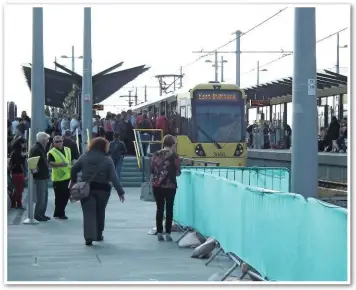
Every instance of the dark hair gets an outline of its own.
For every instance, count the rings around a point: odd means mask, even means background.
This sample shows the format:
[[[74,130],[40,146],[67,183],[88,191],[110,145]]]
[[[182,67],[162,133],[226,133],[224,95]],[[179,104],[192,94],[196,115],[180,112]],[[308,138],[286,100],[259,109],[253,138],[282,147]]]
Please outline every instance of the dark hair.
[[[120,137],[120,134],[116,132],[115,132],[113,136],[116,140],[117,139]]]
[[[163,146],[166,147],[171,147],[176,143],[175,138],[171,135],[166,135],[163,139]]]
[[[148,119],[148,117],[147,113],[143,113],[142,115],[142,119]]]
[[[22,144],[26,144],[24,143],[26,142],[24,138],[20,137],[18,137],[18,138],[14,140],[12,145],[11,148],[14,151],[21,151],[22,149]]]
[[[106,149],[108,142],[105,138],[99,137],[92,139],[89,145],[88,151],[89,149],[89,151],[93,150],[100,151],[104,153],[106,153]]]
[[[64,136],[67,137],[72,137],[72,133],[71,130],[65,130]]]

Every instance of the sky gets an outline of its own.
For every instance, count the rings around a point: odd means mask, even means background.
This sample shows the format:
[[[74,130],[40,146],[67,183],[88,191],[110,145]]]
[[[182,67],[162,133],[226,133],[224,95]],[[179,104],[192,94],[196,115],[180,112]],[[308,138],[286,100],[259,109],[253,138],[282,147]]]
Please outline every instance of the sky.
[[[144,64],[152,68],[103,102],[106,111],[117,112],[128,108],[127,99],[119,99],[119,95],[127,95],[129,90],[137,87],[139,101],[143,101],[144,95],[143,86],[148,85],[148,101],[159,98],[158,82],[154,75],[179,73],[179,67],[183,66],[183,87],[188,90],[198,83],[214,80],[214,68],[204,60],[213,60],[212,55],[186,66],[200,56],[191,52],[202,50],[213,50],[235,38],[233,34],[237,29],[245,32],[284,8],[289,7],[269,21],[241,37],[241,51],[293,50],[294,9],[292,5],[273,5],[261,4],[199,5],[147,4],[139,5],[119,4],[115,5],[92,6],[92,43],[93,75],[123,60],[125,64],[119,69],[124,69]],[[4,89],[6,101],[14,101],[18,107],[18,112],[25,110],[31,114],[31,95],[20,66],[31,62],[32,54],[32,6],[19,4],[5,6],[4,69]],[[83,5],[50,5],[44,7],[44,63],[46,68],[55,68],[53,63],[56,56],[58,62],[70,68],[71,59],[59,59],[63,55],[71,55],[71,46],[75,45],[75,56],[81,56],[83,52]],[[316,36],[318,40],[350,26],[350,5],[325,4],[316,6]],[[262,65],[282,56],[278,54],[245,53],[241,55],[241,88],[248,87],[257,84],[257,72],[252,70],[257,68],[257,60]],[[317,44],[317,68],[335,70],[337,44],[335,35]],[[267,71],[260,72],[260,84],[279,78],[293,76],[293,56],[289,56],[264,67]],[[350,28],[340,33],[340,46],[349,45],[348,47],[340,50],[340,72],[347,75],[350,60]],[[235,54],[225,54],[224,76],[226,82],[235,83]],[[75,71],[82,74],[82,60],[78,59],[75,63]],[[234,52],[236,43],[233,41],[222,50]]]

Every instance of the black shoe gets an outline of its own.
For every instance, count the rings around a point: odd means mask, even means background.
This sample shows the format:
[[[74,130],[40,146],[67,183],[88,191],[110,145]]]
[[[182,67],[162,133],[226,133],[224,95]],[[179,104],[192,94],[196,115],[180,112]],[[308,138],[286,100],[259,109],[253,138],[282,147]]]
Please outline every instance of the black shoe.
[[[87,239],[85,243],[86,246],[92,246],[93,245],[93,241],[91,239]]]
[[[65,214],[64,216],[58,217],[58,219],[65,220],[69,219],[68,218]]]
[[[25,209],[22,204],[21,202],[17,202],[16,204],[15,202],[15,207],[16,209],[25,210]]]
[[[104,241],[104,237],[101,235],[98,239],[98,241]]]
[[[44,219],[49,220],[51,220],[51,218],[47,216],[44,216]]]
[[[36,220],[40,222],[45,222],[49,220],[44,217],[40,217],[38,216],[34,218],[36,219]]]

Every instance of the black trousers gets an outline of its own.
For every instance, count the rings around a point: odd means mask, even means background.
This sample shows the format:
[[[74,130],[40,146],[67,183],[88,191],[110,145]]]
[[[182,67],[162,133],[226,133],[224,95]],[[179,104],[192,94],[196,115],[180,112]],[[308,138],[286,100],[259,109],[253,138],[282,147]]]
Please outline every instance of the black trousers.
[[[91,190],[89,197],[81,200],[81,204],[83,213],[83,217],[84,237],[87,241],[89,239],[95,241],[99,240],[104,230],[105,224],[105,213],[106,207],[108,203],[110,195],[110,192],[101,190]]]
[[[55,195],[55,204],[54,217],[61,217],[65,216],[65,209],[68,203],[69,198],[70,196],[70,192],[68,187],[69,183],[70,180],[66,180],[64,181],[59,181],[53,182],[53,186]]]
[[[163,224],[164,210],[166,207],[166,218],[165,227],[166,233],[170,234],[171,232],[172,225],[173,221],[173,214],[174,200],[176,192],[176,188],[165,188],[153,187],[153,192],[156,202],[157,207],[156,214],[156,223],[157,233],[163,233]]]

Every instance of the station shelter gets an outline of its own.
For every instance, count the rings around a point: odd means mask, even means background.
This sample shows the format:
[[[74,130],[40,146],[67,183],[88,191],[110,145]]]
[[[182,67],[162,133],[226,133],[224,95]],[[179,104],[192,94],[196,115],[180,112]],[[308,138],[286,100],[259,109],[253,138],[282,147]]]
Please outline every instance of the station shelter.
[[[279,124],[284,127],[287,124],[292,127],[292,88],[293,78],[289,77],[267,83],[245,88],[246,100],[247,104],[246,109],[246,121],[250,124],[262,121],[267,121],[275,124]],[[328,127],[332,116],[336,116],[339,120],[348,116],[347,76],[327,70],[317,73],[317,98],[318,120],[319,129],[323,127]]]

